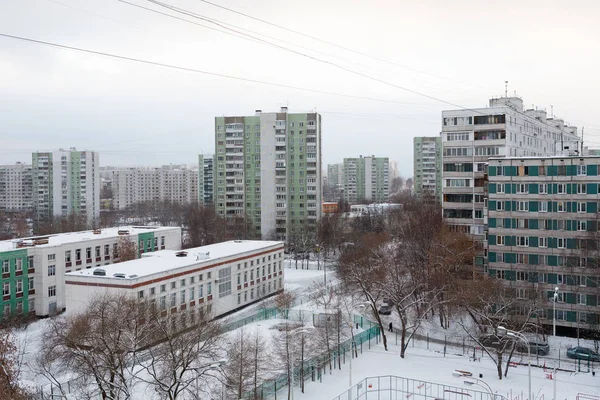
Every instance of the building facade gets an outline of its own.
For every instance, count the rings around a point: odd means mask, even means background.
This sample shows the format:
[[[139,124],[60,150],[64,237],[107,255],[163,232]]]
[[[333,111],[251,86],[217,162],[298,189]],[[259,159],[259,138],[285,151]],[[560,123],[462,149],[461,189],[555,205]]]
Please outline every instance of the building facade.
[[[421,197],[425,195],[434,196],[441,204],[442,198],[442,141],[441,137],[415,137],[413,141],[413,146],[414,168],[413,172],[414,180],[414,191],[416,196]]]
[[[244,224],[248,237],[276,238],[282,241],[289,241],[291,237],[315,229],[317,220],[321,217],[322,188],[321,167],[321,116],[317,113],[288,113],[287,107],[282,107],[280,112],[264,113],[257,109],[255,116],[215,117],[215,211],[230,223]]]
[[[389,159],[386,157],[364,157],[360,156],[359,158],[345,158],[343,165],[343,177],[344,199],[351,204],[355,204],[361,202],[367,202],[386,203],[389,198]]]
[[[600,233],[598,229],[600,197],[600,157],[559,157],[525,157],[493,158],[489,159],[488,245],[489,275],[502,280],[508,286],[515,289],[517,298],[529,299],[534,291],[542,295],[537,315],[544,324],[552,325],[553,309],[552,298],[557,287],[556,320],[557,326],[587,329],[600,323],[600,308],[598,304],[600,293]]]
[[[0,242],[0,263],[2,267],[1,285],[3,290],[3,296],[0,305],[0,319],[8,315],[34,313],[38,316],[48,316],[65,309],[65,273],[111,264],[120,261],[120,241],[125,240],[134,242],[137,256],[162,249],[181,249],[181,228],[173,227],[121,227],[90,231],[77,232],[26,238]]]
[[[99,156],[98,152],[82,151],[72,149],[49,152],[37,152],[32,154],[32,181],[33,191],[32,204],[35,220],[40,221],[46,220],[56,217],[64,217],[72,214],[79,215],[85,215],[89,225],[93,225],[98,221],[100,213],[100,195]]]
[[[105,294],[126,295],[139,299],[147,299],[162,312],[175,313],[191,310],[202,305],[210,309],[212,318],[240,309],[277,293],[283,290],[283,259],[284,246],[282,242],[268,241],[247,241],[237,240],[178,251],[160,251],[149,255],[140,259],[104,267],[73,272],[66,275],[66,301],[68,313],[83,310],[94,296]]]
[[[213,170],[214,160],[214,156],[199,155],[198,185],[198,202],[206,206],[212,206],[214,203],[214,174]]]
[[[24,163],[17,163],[13,165],[0,165],[0,211],[9,212],[27,212],[32,210],[32,197],[33,193],[32,174],[32,166]]]
[[[548,118],[544,110],[524,110],[522,98],[514,97],[490,98],[489,107],[483,108],[442,111],[442,145],[443,149],[442,186],[443,199],[442,204],[444,217],[452,229],[470,234],[480,242],[484,241],[484,220],[485,176],[486,164],[490,157],[545,156],[559,154],[564,150],[572,150],[577,148],[579,143],[576,127],[566,126],[561,119]]]
[[[186,204],[198,201],[199,186],[198,182],[199,176],[198,170],[184,165],[167,165],[159,168],[137,167],[115,168],[110,171],[111,176],[113,197],[112,204],[115,209],[124,209],[137,203],[163,201]]]
[[[328,164],[327,173],[327,184],[332,188],[338,188],[342,186],[343,182],[343,166],[342,162],[337,164]]]

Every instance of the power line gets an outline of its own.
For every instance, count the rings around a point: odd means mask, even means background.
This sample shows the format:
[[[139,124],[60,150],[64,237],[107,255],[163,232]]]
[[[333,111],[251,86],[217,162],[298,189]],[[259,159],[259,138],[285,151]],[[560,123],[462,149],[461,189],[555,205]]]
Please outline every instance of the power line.
[[[477,112],[477,111],[459,105],[428,94],[399,85],[393,83],[341,65],[335,63],[331,61],[326,60],[279,45],[278,44],[261,39],[248,34],[245,34],[230,28],[225,28],[249,37],[253,39],[258,40],[268,45],[276,47],[282,50],[290,52],[334,67],[358,76],[392,87],[426,98],[462,109]],[[220,24],[198,14],[154,0],[147,0],[147,1],[186,15],[221,26]],[[130,5],[138,6],[124,0],[117,0]],[[184,19],[182,21],[191,22]],[[140,8],[149,9],[139,6]]]
[[[11,39],[24,41],[48,46],[101,56],[143,64],[157,66],[171,69],[217,77],[258,84],[289,89],[335,96],[388,103],[396,104],[420,106],[430,106],[439,107],[439,105],[414,103],[364,96],[353,95],[300,87],[296,86],[247,78],[197,69],[189,67],[185,67],[120,55],[56,43],[23,37],[4,33],[0,33],[0,36]]]
[[[462,84],[462,83],[450,78],[445,77],[394,62],[345,46],[326,40],[274,23],[248,14],[240,11],[217,4],[207,0],[199,0],[202,2],[210,5],[248,18],[301,36],[335,47],[369,58],[388,64],[415,72],[431,76],[440,79],[447,80]],[[476,85],[478,87],[483,88],[483,87]]]

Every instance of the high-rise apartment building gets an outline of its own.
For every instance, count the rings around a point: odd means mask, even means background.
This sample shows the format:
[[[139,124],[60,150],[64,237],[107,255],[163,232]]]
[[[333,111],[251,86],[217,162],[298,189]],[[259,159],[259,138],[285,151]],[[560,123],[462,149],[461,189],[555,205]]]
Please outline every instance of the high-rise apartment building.
[[[511,157],[518,156],[545,156],[558,154],[563,150],[572,150],[578,148],[577,128],[565,125],[562,119],[547,118],[546,111],[533,109],[523,110],[523,99],[516,97],[491,98],[487,108],[453,110],[442,112],[442,134],[443,154],[442,183],[443,200],[442,204],[444,217],[453,229],[473,235],[475,239],[484,242],[484,206],[485,172],[488,159],[493,156]]]
[[[600,234],[598,230],[599,182],[600,157],[559,156],[555,157],[521,157],[493,158],[489,159],[488,243],[489,274],[503,281],[505,285],[513,289],[524,306],[515,308],[517,312],[528,309],[527,302],[537,301],[535,319],[539,318],[543,324],[552,325],[554,305],[556,309],[556,325],[560,327],[588,329],[600,323],[599,291],[600,281],[599,268]],[[555,295],[557,287],[556,304],[551,302]]]
[[[333,188],[337,188],[342,186],[343,182],[343,166],[342,162],[337,164],[328,164],[327,173],[327,183],[329,187]]]
[[[294,236],[315,228],[316,221],[320,218],[322,194],[321,181],[321,116],[317,113],[288,113],[287,107],[282,107],[280,112],[263,113],[259,109],[254,116],[215,117],[215,160],[214,164],[215,194],[215,208],[217,213],[231,222],[240,222],[246,225],[249,237],[274,238],[288,242]]]
[[[386,157],[364,157],[360,156],[359,158],[344,158],[343,169],[343,177],[344,199],[351,204],[363,202],[369,202],[384,203],[388,201],[389,197],[389,159]]]
[[[413,173],[414,179],[414,187],[415,195],[419,197],[426,195],[433,196],[441,203],[442,199],[442,142],[441,137],[414,137],[413,144],[414,169]]]
[[[199,155],[198,185],[198,203],[208,206],[212,206],[214,202],[214,174],[213,170],[214,160],[214,156]]]
[[[199,189],[198,180],[198,170],[181,165],[167,165],[159,168],[137,167],[116,168],[110,171],[112,180],[113,204],[114,209],[123,209],[138,203],[164,201],[186,204],[197,201]]]
[[[32,179],[32,166],[24,163],[17,163],[13,165],[0,165],[0,211],[10,212],[32,211],[32,196],[33,192]]]
[[[37,221],[46,220],[55,217],[63,217],[73,214],[86,216],[88,224],[92,225],[99,219],[100,207],[99,153],[90,151],[79,151],[72,148],[68,150],[60,150],[52,152],[37,152],[32,154],[32,179],[33,193],[32,204],[34,211],[34,216]]]

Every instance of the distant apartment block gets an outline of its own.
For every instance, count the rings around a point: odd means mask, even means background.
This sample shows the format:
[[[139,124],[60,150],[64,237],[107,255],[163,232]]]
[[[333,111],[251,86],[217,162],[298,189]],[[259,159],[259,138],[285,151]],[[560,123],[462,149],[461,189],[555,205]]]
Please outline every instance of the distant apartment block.
[[[441,204],[442,198],[442,142],[441,137],[415,137],[413,140],[413,146],[414,169],[413,174],[414,178],[414,189],[416,197],[422,197],[425,195],[434,196]]]
[[[577,149],[579,141],[576,127],[566,126],[562,119],[548,118],[544,110],[523,109],[523,99],[515,97],[490,98],[489,107],[483,108],[442,111],[443,169],[442,167],[443,214],[448,224],[455,230],[471,234],[482,243],[485,233],[484,210],[486,165],[490,157],[541,156],[550,156]]]
[[[359,158],[345,158],[343,165],[343,177],[344,199],[351,204],[363,202],[367,202],[386,203],[389,198],[389,159],[386,157],[364,157],[360,156]]]
[[[321,184],[321,116],[317,113],[288,113],[287,107],[282,107],[280,112],[263,113],[259,109],[254,116],[215,117],[215,208],[217,213],[232,223],[245,223],[250,237],[275,238],[282,241],[288,241],[293,235],[314,229],[321,214],[322,191]]]
[[[558,327],[590,329],[600,323],[599,261],[598,257],[600,238],[598,223],[600,176],[599,171],[600,157],[563,156],[549,157],[528,157],[491,158],[489,162],[488,245],[489,275],[501,280],[507,287],[511,288],[523,304],[515,309],[516,313],[525,310],[529,301],[537,299],[539,309],[533,317],[550,327],[553,319],[553,306],[554,290],[558,288],[556,307],[556,321]]]
[[[65,309],[65,273],[83,270],[115,263],[120,261],[119,240],[127,240],[133,242],[139,255],[163,249],[181,249],[181,227],[130,227],[132,226],[89,231],[40,236],[4,241],[0,241],[0,264],[2,268],[0,283],[3,292],[0,304],[0,319],[8,315],[34,313],[38,316],[48,316]]]
[[[32,211],[32,206],[33,185],[32,182],[32,166],[24,163],[17,163],[13,165],[0,165],[0,211],[9,212],[15,212]]]
[[[327,184],[332,188],[337,188],[342,186],[343,182],[343,166],[342,162],[337,164],[329,164],[327,170]]]
[[[157,168],[145,167],[134,167],[116,168],[110,171],[112,183],[113,199],[113,208],[118,209],[124,209],[137,203],[165,201],[180,203],[191,203],[197,201],[199,191],[198,178],[198,169],[191,169],[186,166],[178,165],[168,165]]]
[[[61,150],[50,152],[36,152],[32,154],[32,182],[33,190],[32,205],[34,212],[34,216],[37,221],[45,220],[55,217],[63,217],[73,214],[86,216],[88,224],[92,225],[99,219],[100,205],[99,153],[90,151],[79,151],[72,148],[68,150]]]
[[[198,184],[198,203],[211,207],[214,203],[214,156],[199,155]]]

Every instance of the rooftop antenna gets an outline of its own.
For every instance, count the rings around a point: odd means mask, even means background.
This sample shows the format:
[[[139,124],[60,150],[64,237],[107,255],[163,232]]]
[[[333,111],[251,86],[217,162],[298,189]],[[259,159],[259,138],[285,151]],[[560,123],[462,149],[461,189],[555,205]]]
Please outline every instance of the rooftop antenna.
[[[508,97],[507,92],[508,85],[508,81],[505,81],[505,97]]]

